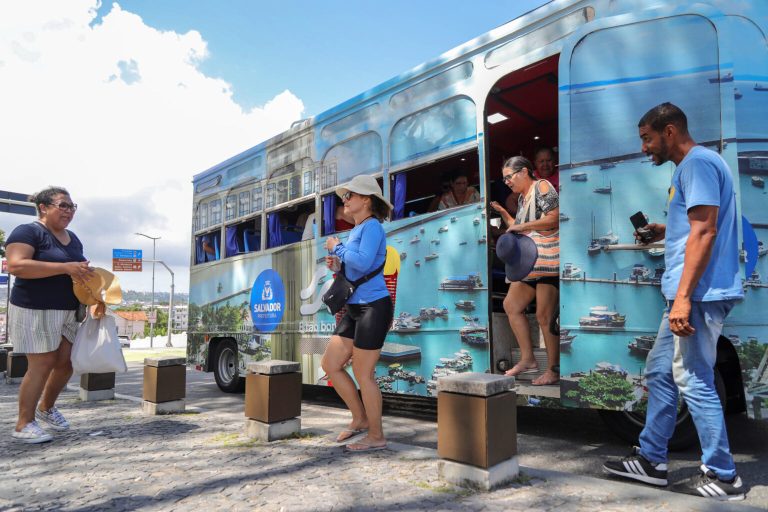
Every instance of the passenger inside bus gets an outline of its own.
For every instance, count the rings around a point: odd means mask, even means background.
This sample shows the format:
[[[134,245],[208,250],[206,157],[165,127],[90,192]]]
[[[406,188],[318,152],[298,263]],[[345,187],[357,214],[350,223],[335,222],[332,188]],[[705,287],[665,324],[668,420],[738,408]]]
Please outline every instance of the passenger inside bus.
[[[442,173],[440,180],[440,186],[438,190],[436,190],[435,195],[430,204],[428,208],[428,212],[433,212],[438,210],[438,207],[442,198],[443,194],[447,193],[451,191],[451,177],[450,173]]]
[[[544,338],[547,357],[547,368],[542,375],[532,381],[532,385],[551,385],[559,382],[559,338],[550,329],[551,320],[558,311],[559,287],[559,197],[557,191],[546,181],[536,179],[532,162],[523,157],[512,157],[504,164],[502,172],[503,180],[515,192],[519,194],[517,215],[513,217],[500,203],[492,202],[491,207],[499,213],[507,226],[507,232],[517,232],[529,235],[536,243],[539,253],[534,269],[524,280],[510,283],[503,307],[520,349],[520,360],[505,374],[510,376],[538,372],[538,363],[535,358],[530,330],[525,312],[531,302],[536,301],[536,318]]]
[[[480,201],[480,194],[474,187],[469,185],[469,173],[462,169],[457,169],[452,174],[450,182],[450,190],[445,192],[441,197],[438,206],[438,210],[441,210]]]
[[[267,214],[268,248],[273,248],[301,241],[305,225],[310,215],[314,213],[314,201],[306,201],[302,203],[289,206],[281,210]]]
[[[195,243],[195,264],[200,264],[221,259],[219,250],[220,242],[220,234],[218,231],[196,236]]]
[[[548,147],[541,147],[535,152],[533,164],[535,165],[535,176],[539,179],[545,179],[548,181],[559,191],[559,174],[557,166],[555,151]]]

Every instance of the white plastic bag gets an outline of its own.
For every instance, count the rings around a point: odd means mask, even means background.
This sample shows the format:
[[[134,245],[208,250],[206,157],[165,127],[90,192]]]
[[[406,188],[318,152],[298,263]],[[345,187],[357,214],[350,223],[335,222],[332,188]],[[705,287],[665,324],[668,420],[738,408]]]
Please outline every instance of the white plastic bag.
[[[89,313],[84,322],[79,328],[76,336],[71,355],[73,369],[75,374],[94,373],[109,373],[114,372],[119,373],[126,372],[127,368],[117,334],[117,330],[114,318],[107,316],[95,320]]]

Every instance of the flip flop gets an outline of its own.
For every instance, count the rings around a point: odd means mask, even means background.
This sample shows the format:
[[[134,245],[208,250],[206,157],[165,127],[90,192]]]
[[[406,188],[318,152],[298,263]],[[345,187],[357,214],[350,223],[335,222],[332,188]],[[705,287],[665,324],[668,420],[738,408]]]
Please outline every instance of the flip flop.
[[[355,442],[357,443],[352,443],[345,446],[345,449],[350,452],[356,452],[354,453],[362,452],[366,452],[384,450],[388,448],[386,441],[383,445],[373,445],[363,442]],[[356,446],[359,448],[354,448]]]
[[[341,431],[337,437],[336,440],[337,443],[341,443],[347,441],[352,438],[364,433],[369,429],[365,428],[363,429],[346,429]]]
[[[508,373],[514,370],[517,365],[514,366],[504,374],[507,376],[516,376],[522,374],[531,374],[539,372],[539,370],[538,366],[532,368],[528,368],[518,371],[514,373]]]

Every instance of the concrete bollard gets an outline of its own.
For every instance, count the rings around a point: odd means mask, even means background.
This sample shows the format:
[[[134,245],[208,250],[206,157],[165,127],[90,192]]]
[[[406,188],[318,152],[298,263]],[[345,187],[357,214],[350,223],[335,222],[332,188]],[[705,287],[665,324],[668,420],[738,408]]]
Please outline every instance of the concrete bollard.
[[[7,369],[8,361],[8,353],[11,352],[13,347],[12,344],[0,344],[0,378],[5,378]]]
[[[245,411],[246,421],[246,436],[256,439],[269,442],[289,437],[301,431],[301,392],[302,388],[300,368],[300,363],[287,361],[271,360],[249,364],[246,379]]]
[[[7,353],[6,384],[20,384],[28,368],[28,362],[26,354],[12,351]]]
[[[87,373],[81,375],[79,394],[81,401],[92,401],[109,400],[114,399],[115,393],[115,372],[109,373]]]
[[[186,362],[185,358],[171,357],[161,357],[157,358],[144,358],[143,395],[142,409],[145,414],[152,415],[181,413],[185,412]]]
[[[510,482],[518,476],[516,412],[516,393],[510,390],[515,378],[483,373],[461,373],[438,379],[438,455],[441,459],[438,463],[439,478],[451,484],[489,491]]]

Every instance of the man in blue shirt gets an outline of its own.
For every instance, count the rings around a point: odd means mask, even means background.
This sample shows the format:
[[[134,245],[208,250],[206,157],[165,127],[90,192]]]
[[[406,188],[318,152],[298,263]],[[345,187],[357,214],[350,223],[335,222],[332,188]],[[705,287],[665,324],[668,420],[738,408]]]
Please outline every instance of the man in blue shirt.
[[[657,166],[671,160],[677,166],[672,178],[668,210],[668,223],[647,225],[653,236],[648,242],[665,240],[665,272],[662,279],[662,291],[668,306],[664,314],[654,346],[647,358],[645,375],[649,393],[645,427],[640,435],[640,447],[626,458],[604,463],[604,469],[613,474],[659,486],[667,486],[668,443],[674,432],[677,414],[678,392],[684,397],[697,430],[702,448],[702,474],[674,486],[674,490],[721,500],[740,500],[745,498],[746,488],[737,474],[729,446],[722,408],[714,383],[716,348],[725,318],[737,301],[743,298],[739,272],[736,198],[731,171],[719,154],[696,144],[688,132],[686,115],[672,103],[662,103],[646,113],[638,124],[643,151]]]

